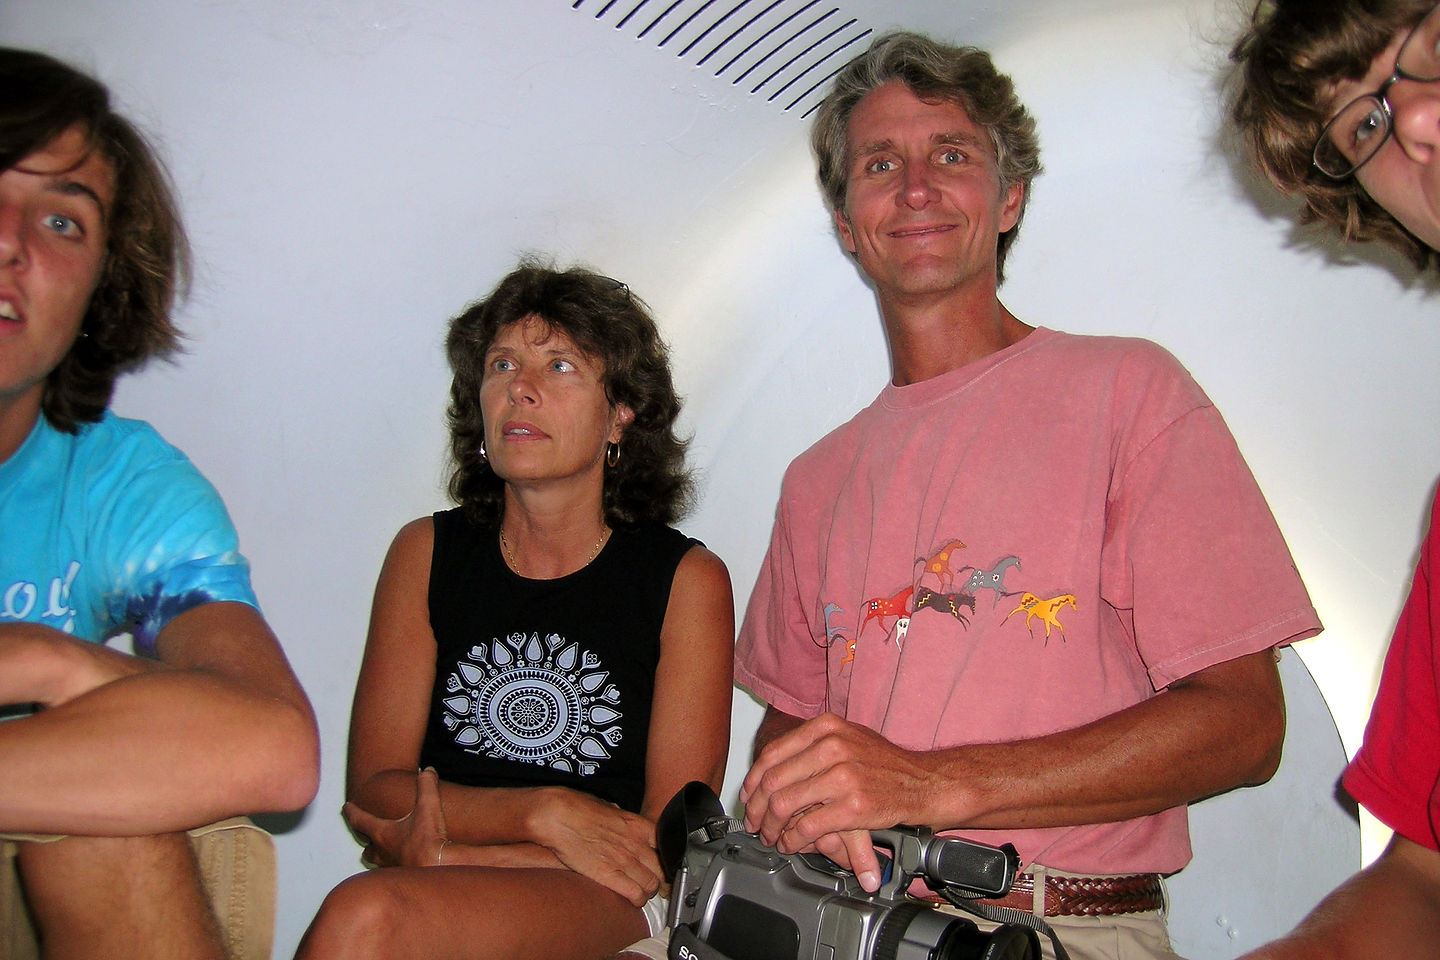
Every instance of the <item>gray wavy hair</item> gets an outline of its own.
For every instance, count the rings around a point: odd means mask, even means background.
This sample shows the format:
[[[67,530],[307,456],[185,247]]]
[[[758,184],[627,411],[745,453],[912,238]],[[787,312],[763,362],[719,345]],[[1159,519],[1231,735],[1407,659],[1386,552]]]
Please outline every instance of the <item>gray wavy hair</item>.
[[[964,109],[971,120],[988,134],[995,153],[1002,195],[1017,183],[1024,189],[1015,227],[999,236],[997,250],[997,279],[1003,280],[1004,260],[1017,235],[1030,195],[1030,183],[1042,171],[1034,120],[1015,95],[1012,79],[998,71],[987,52],[974,47],[948,45],[914,32],[897,31],[880,35],[867,50],[842,67],[815,116],[810,140],[817,159],[819,183],[832,210],[844,215],[848,176],[847,135],[849,119],[859,103],[870,92],[890,82],[902,82],[920,99],[952,102]]]

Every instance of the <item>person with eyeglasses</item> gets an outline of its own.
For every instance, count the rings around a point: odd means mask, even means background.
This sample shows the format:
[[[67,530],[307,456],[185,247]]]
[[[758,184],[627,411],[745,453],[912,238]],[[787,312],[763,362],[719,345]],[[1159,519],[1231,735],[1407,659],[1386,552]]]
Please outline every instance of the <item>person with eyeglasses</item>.
[[[1412,0],[1266,0],[1256,7],[1249,27],[1231,50],[1239,77],[1230,112],[1256,162],[1278,188],[1303,200],[1303,220],[1328,224],[1352,242],[1383,242],[1403,252],[1422,272],[1437,268],[1440,243],[1440,5]],[[1440,554],[1440,495],[1438,491],[1411,590],[1391,642],[1362,746],[1342,776],[1344,790],[1395,832],[1381,858],[1334,891],[1288,936],[1247,955],[1248,960],[1266,960],[1433,955],[1440,940],[1440,595],[1430,584]]]

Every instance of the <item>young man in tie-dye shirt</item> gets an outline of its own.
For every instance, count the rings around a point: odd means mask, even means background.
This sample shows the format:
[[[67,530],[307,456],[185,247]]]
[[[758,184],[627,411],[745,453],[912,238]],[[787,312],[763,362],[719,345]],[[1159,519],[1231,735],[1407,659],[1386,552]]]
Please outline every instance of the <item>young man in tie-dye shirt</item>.
[[[300,809],[312,798],[318,779],[317,733],[309,704],[258,607],[235,533],[218,495],[186,458],[145,423],[117,418],[107,410],[117,376],[174,347],[177,335],[168,315],[185,260],[184,239],[163,174],[141,137],[110,108],[105,87],[47,56],[0,49],[0,716],[0,894],[0,955],[19,950],[16,930],[33,924],[46,956],[221,959],[228,939],[209,904],[187,831],[240,813]],[[104,646],[107,637],[128,632],[134,637],[135,656]]]

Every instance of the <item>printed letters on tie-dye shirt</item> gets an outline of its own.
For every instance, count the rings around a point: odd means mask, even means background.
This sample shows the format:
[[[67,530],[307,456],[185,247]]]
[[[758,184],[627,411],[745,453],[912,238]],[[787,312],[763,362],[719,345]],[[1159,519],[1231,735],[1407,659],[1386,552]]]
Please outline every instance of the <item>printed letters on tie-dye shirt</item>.
[[[106,415],[100,422],[83,426],[76,435],[59,433],[41,419],[20,449],[0,467],[0,622],[37,622],[95,643],[126,629],[133,634],[137,651],[151,655],[160,630],[181,613],[210,601],[235,601],[256,605],[245,559],[239,554],[236,534],[218,494],[188,460],[145,423]]]
[[[64,573],[51,578],[47,585],[25,580],[17,580],[4,586],[3,600],[0,604],[0,621],[36,621],[69,634],[74,633],[75,609],[71,604],[72,588],[81,565],[78,560],[71,560],[65,567]],[[40,604],[40,597],[46,597],[44,604]]]

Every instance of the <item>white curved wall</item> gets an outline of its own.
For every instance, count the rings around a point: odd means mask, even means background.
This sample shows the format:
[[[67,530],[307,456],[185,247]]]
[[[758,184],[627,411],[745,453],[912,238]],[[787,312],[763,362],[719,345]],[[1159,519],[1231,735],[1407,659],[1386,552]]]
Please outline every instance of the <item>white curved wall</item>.
[[[813,181],[802,122],[553,0],[312,1],[243,0],[11,0],[0,6],[0,37],[89,65],[160,142],[179,186],[197,255],[197,286],[180,319],[191,336],[189,355],[125,382],[116,409],[149,419],[196,460],[228,497],[265,606],[317,707],[326,748],[320,798],[281,840],[282,900],[277,956],[286,956],[328,887],[358,867],[357,850],[339,821],[348,708],[375,576],[389,537],[406,519],[442,507],[444,364],[440,346],[445,320],[492,284],[523,250],[586,261],[626,281],[655,308],[670,341],[705,484],[703,505],[685,526],[728,560],[742,608],[760,561],[783,468],[794,454],[873,397],[888,371],[873,300],[833,239]],[[989,46],[1038,118],[1046,163],[1001,295],[1022,319],[1074,331],[1148,335],[1180,356],[1224,411],[1282,525],[1329,631],[1300,650],[1329,702],[1349,751],[1358,745],[1383,650],[1405,589],[1439,459],[1433,426],[1440,399],[1435,301],[1393,258],[1346,266],[1300,239],[1285,204],[1237,180],[1216,145],[1215,67],[1231,29],[1205,0],[910,2],[845,4],[874,27],[903,25]],[[727,800],[739,781],[758,709],[740,698]]]

